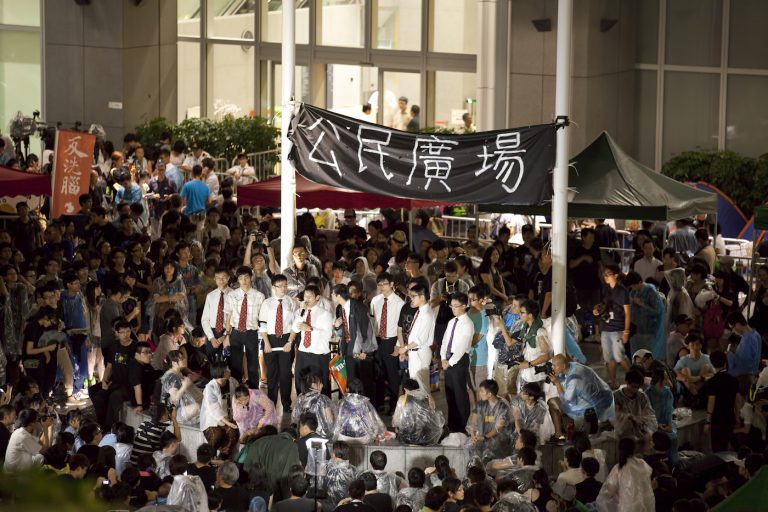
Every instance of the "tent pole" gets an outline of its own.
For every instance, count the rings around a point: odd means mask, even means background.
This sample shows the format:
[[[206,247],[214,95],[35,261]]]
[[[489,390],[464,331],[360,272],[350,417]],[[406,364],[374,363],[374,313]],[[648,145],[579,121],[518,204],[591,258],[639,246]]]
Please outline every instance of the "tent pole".
[[[718,212],[714,213],[713,234],[713,246],[715,250],[715,251],[717,255],[717,240],[716,240],[718,233],[718,215],[717,213]]]
[[[281,268],[287,268],[291,260],[295,229],[296,219],[295,193],[296,189],[295,170],[288,158],[291,148],[291,143],[288,137],[293,111],[295,64],[295,0],[283,0],[282,5],[283,14],[282,25],[282,98],[281,129],[281,237],[280,251]]]
[[[413,209],[408,209],[408,217],[409,221],[408,226],[408,242],[411,247],[411,251],[416,251],[413,240],[413,224],[414,220]]]
[[[571,56],[573,0],[558,0],[556,83],[556,98],[555,113],[559,122],[564,122],[556,132],[556,159],[553,182],[554,188],[554,196],[552,204],[552,231],[551,235],[552,259],[552,307],[551,336],[552,346],[555,354],[565,354],[566,293],[568,202],[569,131],[567,123],[570,110]]]

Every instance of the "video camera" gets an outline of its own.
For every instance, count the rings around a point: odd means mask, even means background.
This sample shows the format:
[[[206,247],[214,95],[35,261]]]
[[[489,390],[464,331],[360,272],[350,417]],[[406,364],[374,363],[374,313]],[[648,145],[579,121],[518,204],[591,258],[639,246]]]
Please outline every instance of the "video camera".
[[[244,245],[247,246],[251,236],[255,236],[255,243],[258,245],[263,245],[265,236],[266,236],[264,232],[258,230],[256,231],[247,232],[244,238]]]
[[[483,306],[483,310],[486,317],[497,316],[501,315],[495,303],[491,302],[491,303],[486,304]]]
[[[545,380],[547,383],[551,383],[550,374],[554,373],[553,365],[552,365],[551,361],[548,361],[542,365],[534,366],[534,373],[536,374],[543,373],[547,376]]]

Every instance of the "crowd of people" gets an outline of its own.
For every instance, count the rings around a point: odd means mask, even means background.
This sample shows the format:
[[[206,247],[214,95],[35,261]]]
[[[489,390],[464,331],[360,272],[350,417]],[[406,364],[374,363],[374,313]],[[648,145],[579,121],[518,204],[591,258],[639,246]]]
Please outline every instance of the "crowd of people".
[[[575,232],[569,249],[565,340],[551,339],[552,255],[531,224],[521,226],[522,244],[510,244],[511,230],[503,225],[493,240],[447,241],[430,230],[430,214],[420,210],[412,227],[390,210],[361,228],[356,211],[345,210],[342,219],[301,215],[287,268],[280,268],[280,227],[270,211],[262,209],[259,217],[236,208],[233,184],[256,176],[243,157],[221,182],[200,142],[187,146],[164,133],[159,150],[148,156],[132,135],[121,152],[102,147],[78,213],[51,220],[18,202],[16,219],[0,230],[0,386],[0,458],[9,477],[40,468],[45,475],[90,482],[96,499],[136,507],[157,504],[180,505],[186,510],[247,510],[372,512],[552,510],[708,510],[757,474],[764,461],[768,373],[759,373],[768,327],[768,267],[758,269],[754,309],[747,303],[750,287],[711,237],[705,219],[681,219],[667,239],[664,226],[649,223],[633,235],[635,255],[626,274],[608,249],[620,247],[615,230],[601,218]],[[470,454],[470,464],[457,472],[443,456],[429,468],[412,467],[405,475],[387,471],[386,454],[376,450],[369,459],[370,471],[361,473],[349,460],[353,446],[394,441],[412,445],[461,447]],[[721,465],[703,481],[689,477],[704,455],[678,443],[677,422],[692,410],[705,411],[704,431],[713,452],[739,451],[738,465]],[[540,447],[549,444],[566,447],[560,473],[547,474]],[[607,437],[618,441],[618,462],[610,467],[605,451],[590,444]],[[600,343],[606,379],[584,353],[588,342]],[[186,447],[182,430],[200,431],[206,443]],[[0,500],[13,503],[14,491],[2,488]]]

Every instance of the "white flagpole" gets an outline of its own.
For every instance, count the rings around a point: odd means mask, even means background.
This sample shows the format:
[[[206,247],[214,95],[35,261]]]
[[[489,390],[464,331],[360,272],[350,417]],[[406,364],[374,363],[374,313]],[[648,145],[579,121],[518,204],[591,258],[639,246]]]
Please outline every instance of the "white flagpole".
[[[280,264],[282,269],[288,267],[291,261],[296,219],[295,194],[296,187],[295,170],[288,158],[292,145],[288,138],[288,134],[293,113],[293,109],[295,65],[295,0],[283,0],[282,5],[283,16],[282,35],[282,82],[281,149],[281,225]]]
[[[556,142],[556,160],[553,180],[554,196],[552,204],[552,241],[551,245],[553,262],[552,271],[552,299],[551,332],[554,354],[565,354],[567,253],[568,191],[569,134],[567,125],[557,129]],[[558,0],[557,36],[556,89],[556,98],[555,113],[560,122],[568,119],[570,108],[570,100],[573,0]]]

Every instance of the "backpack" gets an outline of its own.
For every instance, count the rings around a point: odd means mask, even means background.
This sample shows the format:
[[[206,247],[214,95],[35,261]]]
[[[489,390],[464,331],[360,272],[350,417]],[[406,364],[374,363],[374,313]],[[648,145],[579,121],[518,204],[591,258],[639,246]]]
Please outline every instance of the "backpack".
[[[704,311],[703,315],[702,332],[705,338],[711,338],[718,339],[723,335],[725,328],[725,322],[723,316],[723,312],[719,300],[715,299],[710,304],[708,308]]]

